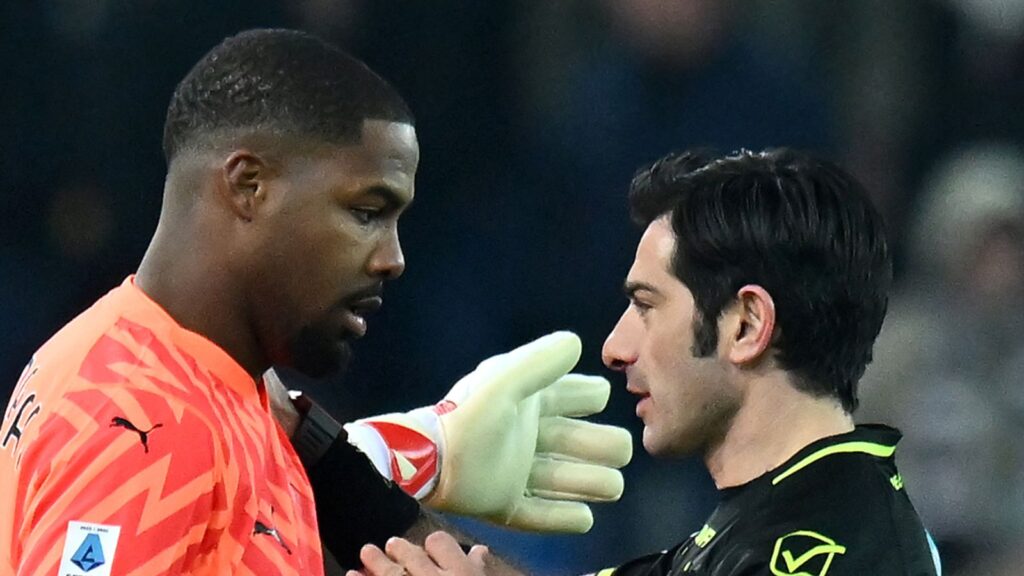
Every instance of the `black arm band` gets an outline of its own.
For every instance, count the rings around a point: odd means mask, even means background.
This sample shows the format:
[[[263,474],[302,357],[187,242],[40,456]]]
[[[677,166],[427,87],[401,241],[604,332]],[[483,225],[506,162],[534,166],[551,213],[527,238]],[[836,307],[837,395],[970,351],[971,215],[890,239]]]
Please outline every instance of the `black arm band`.
[[[342,425],[336,421],[333,417],[317,404],[308,399],[304,394],[293,400],[297,408],[304,414],[292,438],[292,444],[304,466],[307,470],[316,465],[343,431]]]
[[[373,543],[382,548],[389,537],[403,535],[416,521],[420,512],[419,502],[380,475],[367,456],[348,443],[346,432],[342,430],[314,465],[306,468],[314,492],[320,536],[323,544],[345,569],[360,568],[359,551],[364,544]]]

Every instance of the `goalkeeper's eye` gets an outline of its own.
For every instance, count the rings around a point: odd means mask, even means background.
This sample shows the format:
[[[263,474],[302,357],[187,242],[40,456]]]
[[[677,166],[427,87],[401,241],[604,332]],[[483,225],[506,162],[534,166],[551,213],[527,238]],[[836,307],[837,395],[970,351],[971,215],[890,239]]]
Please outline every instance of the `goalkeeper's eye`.
[[[382,211],[382,210],[375,208],[352,208],[351,212],[357,221],[361,224],[365,225],[369,224],[379,217]]]

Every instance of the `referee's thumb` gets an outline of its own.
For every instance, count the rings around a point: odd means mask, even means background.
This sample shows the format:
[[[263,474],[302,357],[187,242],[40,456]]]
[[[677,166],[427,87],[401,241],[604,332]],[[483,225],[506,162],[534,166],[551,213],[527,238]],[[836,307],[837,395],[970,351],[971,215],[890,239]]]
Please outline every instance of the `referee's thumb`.
[[[486,566],[486,562],[490,554],[488,547],[482,544],[476,544],[469,550],[468,557],[470,562],[481,570],[484,570]]]

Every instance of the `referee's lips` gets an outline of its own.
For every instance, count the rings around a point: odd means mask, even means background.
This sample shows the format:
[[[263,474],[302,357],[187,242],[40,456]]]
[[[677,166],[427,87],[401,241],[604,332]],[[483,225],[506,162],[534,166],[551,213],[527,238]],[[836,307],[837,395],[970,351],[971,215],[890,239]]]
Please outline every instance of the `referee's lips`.
[[[640,397],[635,410],[637,417],[643,419],[643,412],[646,412],[648,403],[650,404],[650,392],[643,390],[631,382],[628,382],[626,388],[629,393],[636,395]]]

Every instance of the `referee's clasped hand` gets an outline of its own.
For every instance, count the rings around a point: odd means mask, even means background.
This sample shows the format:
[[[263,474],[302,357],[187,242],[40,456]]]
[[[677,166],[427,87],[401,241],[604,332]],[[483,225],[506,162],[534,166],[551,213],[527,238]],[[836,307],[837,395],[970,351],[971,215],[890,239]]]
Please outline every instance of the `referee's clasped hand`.
[[[383,551],[375,545],[366,544],[359,554],[364,566],[362,571],[349,570],[346,576],[486,576],[486,562],[489,552],[486,546],[475,544],[467,555],[455,539],[447,533],[438,531],[431,534],[426,538],[422,547],[401,538],[392,538],[387,542]]]

